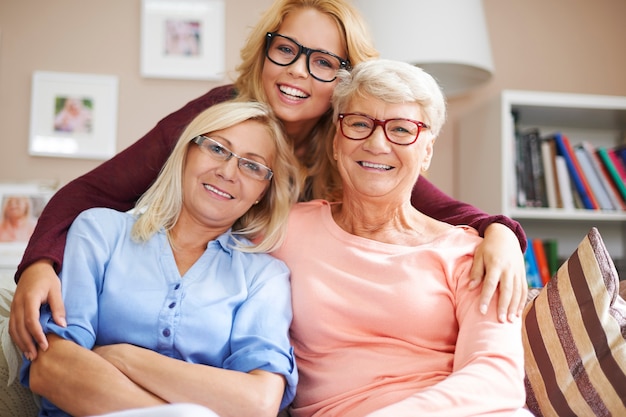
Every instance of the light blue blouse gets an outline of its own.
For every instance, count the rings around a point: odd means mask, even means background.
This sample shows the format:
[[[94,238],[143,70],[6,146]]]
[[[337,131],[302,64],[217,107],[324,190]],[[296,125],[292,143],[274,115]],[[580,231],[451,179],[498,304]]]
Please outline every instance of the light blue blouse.
[[[287,332],[292,318],[289,271],[284,263],[267,254],[250,254],[233,249],[234,243],[230,231],[208,244],[205,252],[183,276],[179,273],[164,230],[146,242],[138,243],[129,238],[135,219],[133,215],[103,208],[94,208],[81,213],[69,229],[61,274],[63,297],[66,309],[68,328],[62,328],[53,323],[47,304],[42,307],[41,322],[46,333],[54,333],[89,349],[96,345],[127,343],[143,347],[180,360],[244,372],[259,369],[284,375],[288,383],[280,408],[292,402],[297,382],[297,371]],[[29,364],[26,360],[22,370],[22,382],[27,386]],[[50,409],[46,415],[65,416]]]

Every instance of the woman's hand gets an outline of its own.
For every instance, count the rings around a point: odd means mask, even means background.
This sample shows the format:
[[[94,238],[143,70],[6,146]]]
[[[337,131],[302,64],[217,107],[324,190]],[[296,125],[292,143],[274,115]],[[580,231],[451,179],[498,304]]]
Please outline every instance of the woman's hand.
[[[470,275],[470,288],[477,288],[484,279],[483,287],[480,298],[480,309],[484,314],[499,284],[498,311],[498,319],[503,322],[508,318],[510,322],[517,316],[521,315],[526,301],[528,290],[524,257],[518,240],[514,233],[507,227],[498,223],[493,223],[486,228],[483,242],[477,247]]]
[[[66,327],[65,310],[62,298],[60,281],[54,270],[50,261],[46,260],[41,260],[34,263],[24,270],[19,280],[11,306],[9,326],[10,336],[27,358],[33,361],[37,356],[36,342],[43,351],[48,350],[48,342],[39,321],[41,304],[48,303],[54,320],[58,325]]]

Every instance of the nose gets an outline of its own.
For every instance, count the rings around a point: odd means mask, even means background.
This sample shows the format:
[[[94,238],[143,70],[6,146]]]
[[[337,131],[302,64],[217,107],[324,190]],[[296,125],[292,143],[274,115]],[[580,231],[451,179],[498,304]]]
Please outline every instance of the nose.
[[[383,125],[376,125],[374,130],[369,137],[365,139],[363,145],[364,149],[369,151],[373,153],[384,153],[389,151],[391,147],[391,143],[387,140]]]
[[[297,60],[288,66],[288,73],[297,78],[306,78],[308,75],[307,62],[308,58],[306,54],[302,53]]]
[[[239,160],[235,157],[232,154],[229,158],[221,162],[216,172],[221,177],[226,180],[231,180],[238,175],[239,168],[238,166]]]

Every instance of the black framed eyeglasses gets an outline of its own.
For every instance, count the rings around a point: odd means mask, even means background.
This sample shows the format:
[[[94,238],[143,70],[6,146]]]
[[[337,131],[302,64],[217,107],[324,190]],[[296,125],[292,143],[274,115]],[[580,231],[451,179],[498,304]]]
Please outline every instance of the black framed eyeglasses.
[[[350,69],[350,65],[349,61],[327,51],[308,48],[300,44],[291,38],[274,32],[268,32],[266,35],[266,57],[275,64],[281,66],[288,66],[297,61],[300,56],[304,53],[307,58],[307,69],[310,75],[322,82],[331,82],[335,80],[340,69]]]
[[[424,129],[429,129],[429,126],[422,122],[409,119],[397,118],[382,120],[376,119],[364,114],[356,113],[344,113],[337,115],[340,122],[340,128],[343,135],[347,138],[353,140],[363,140],[371,136],[377,126],[382,126],[386,139],[394,144],[406,146],[416,142],[420,133]]]
[[[220,161],[228,161],[233,157],[237,158],[239,170],[248,177],[258,180],[269,180],[272,178],[273,174],[272,170],[266,166],[256,161],[246,158],[240,156],[231,151],[219,142],[209,137],[200,134],[191,140],[198,145],[202,151],[210,156],[214,159]]]

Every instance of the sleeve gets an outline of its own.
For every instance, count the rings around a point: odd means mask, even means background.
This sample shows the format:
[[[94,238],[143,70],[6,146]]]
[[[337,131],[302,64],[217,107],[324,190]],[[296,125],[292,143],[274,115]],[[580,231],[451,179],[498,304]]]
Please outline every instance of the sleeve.
[[[259,275],[253,281],[248,298],[235,314],[231,339],[231,354],[224,364],[225,369],[234,369],[246,372],[254,369],[258,369],[283,375],[286,381],[286,387],[281,403],[281,409],[290,404],[294,398],[298,377],[293,348],[291,347],[288,333],[292,318],[291,297],[291,292],[289,280],[290,273],[285,264],[277,259],[273,259],[259,271]]]
[[[102,291],[106,267],[110,260],[116,238],[120,233],[124,233],[123,227],[119,227],[108,218],[120,214],[112,211],[99,209],[85,211],[77,217],[68,231],[65,253],[68,257],[60,275],[63,300],[66,307],[67,328],[61,327],[55,324],[46,305],[42,306],[42,314],[41,323],[45,333],[54,333],[89,349],[93,348],[98,330],[99,304],[98,296]]]
[[[63,300],[66,307],[67,328],[59,326],[53,321],[48,304],[42,305],[41,309],[40,320],[44,333],[48,334],[52,333],[88,349],[92,349],[95,344],[98,320],[98,295],[102,286],[105,266],[110,256],[110,245],[105,236],[101,227],[102,219],[93,216],[92,212],[88,211],[79,215],[70,228],[67,235],[66,254],[72,253],[61,274]],[[25,358],[22,366],[20,380],[24,385],[29,386],[30,361]]]
[[[454,199],[441,191],[424,177],[420,177],[413,189],[411,200],[412,205],[423,213],[438,220],[454,225],[467,225],[472,227],[478,231],[480,236],[484,236],[484,232],[489,225],[493,223],[500,223],[512,230],[519,240],[522,252],[526,251],[527,243],[525,232],[519,223],[503,215],[490,215],[471,205]]]
[[[511,416],[525,404],[524,373],[524,356],[521,338],[521,322],[518,318],[514,323],[500,323],[497,319],[496,301],[492,300],[487,315],[480,314],[478,306],[478,293],[468,290],[468,279],[470,264],[467,260],[462,268],[462,276],[455,294],[456,306],[456,319],[459,325],[459,332],[457,340],[452,373],[438,383],[403,400],[372,413],[367,417],[407,417],[417,415],[424,417],[445,417],[450,415],[450,410],[455,410],[454,415],[472,416],[487,415],[497,417]]]
[[[72,181],[57,191],[46,206],[40,217],[15,275],[16,283],[24,269],[41,258],[51,260],[57,273],[61,270],[66,236],[69,226],[79,213],[91,207],[106,207],[121,211],[130,210],[139,198],[155,180],[184,128],[197,114],[216,103],[232,98],[235,94],[232,86],[221,86],[190,102],[180,109],[161,120],[153,129],[131,146],[86,174]]]

